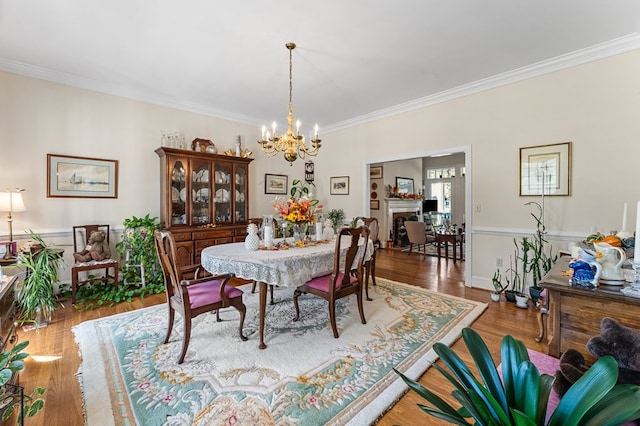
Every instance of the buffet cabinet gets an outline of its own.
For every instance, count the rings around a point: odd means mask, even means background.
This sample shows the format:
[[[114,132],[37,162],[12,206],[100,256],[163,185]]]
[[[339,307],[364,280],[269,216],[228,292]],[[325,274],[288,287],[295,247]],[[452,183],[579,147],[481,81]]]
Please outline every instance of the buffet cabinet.
[[[199,263],[201,250],[208,246],[243,241],[246,234],[249,210],[248,166],[253,159],[162,147],[155,151],[160,158],[161,186],[161,220],[167,230],[171,231],[176,241],[179,259],[182,265]]]
[[[626,296],[620,292],[621,286],[612,286],[600,283],[596,289],[590,289],[570,285],[567,272],[569,268],[569,257],[561,257],[550,271],[540,282],[540,286],[546,289],[549,305],[548,354],[558,358],[568,349],[575,349],[582,353],[588,362],[596,361],[587,350],[586,345],[590,338],[599,334],[601,322],[604,317],[610,317],[615,319],[625,326],[640,330],[640,298]]]

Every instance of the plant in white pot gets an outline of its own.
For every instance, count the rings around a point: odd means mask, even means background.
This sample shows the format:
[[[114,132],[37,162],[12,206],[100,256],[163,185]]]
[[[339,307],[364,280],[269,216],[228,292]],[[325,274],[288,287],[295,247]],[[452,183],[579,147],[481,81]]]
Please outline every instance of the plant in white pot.
[[[500,301],[501,293],[507,289],[507,285],[503,284],[502,281],[501,275],[499,270],[496,270],[492,279],[492,283],[494,287],[494,291],[491,294],[491,299],[495,302]]]

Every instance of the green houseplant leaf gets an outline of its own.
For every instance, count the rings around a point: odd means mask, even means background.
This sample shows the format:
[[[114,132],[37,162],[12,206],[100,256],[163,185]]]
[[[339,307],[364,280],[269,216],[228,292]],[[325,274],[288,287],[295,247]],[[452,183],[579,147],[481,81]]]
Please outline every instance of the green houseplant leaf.
[[[476,379],[471,370],[452,349],[441,343],[436,343],[433,348],[447,368],[432,364],[455,389],[451,393],[461,407],[454,406],[426,388],[395,370],[409,387],[430,403],[432,407],[419,404],[420,409],[430,415],[454,424],[540,426],[545,425],[548,400],[555,378],[546,374],[540,374],[536,366],[530,361],[525,344],[508,336],[504,336],[501,347],[502,382],[497,374],[497,370],[486,345],[474,330],[466,327],[462,333],[463,339],[472,357],[483,383]],[[602,357],[577,381],[569,389],[562,399],[549,420],[548,426],[564,425],[613,426],[640,418],[640,385],[616,385],[618,371],[616,362],[610,357]]]

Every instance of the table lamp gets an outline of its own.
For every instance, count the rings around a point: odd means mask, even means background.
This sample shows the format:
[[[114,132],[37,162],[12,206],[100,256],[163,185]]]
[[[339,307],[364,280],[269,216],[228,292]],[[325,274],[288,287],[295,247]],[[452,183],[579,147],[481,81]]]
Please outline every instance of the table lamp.
[[[6,251],[4,257],[6,259],[12,258],[14,254],[12,250],[13,244],[13,235],[12,231],[13,213],[18,212],[25,212],[26,210],[21,193],[21,192],[25,190],[19,189],[12,191],[8,189],[4,192],[0,192],[0,212],[7,212],[7,220],[9,228],[9,240],[6,244]]]

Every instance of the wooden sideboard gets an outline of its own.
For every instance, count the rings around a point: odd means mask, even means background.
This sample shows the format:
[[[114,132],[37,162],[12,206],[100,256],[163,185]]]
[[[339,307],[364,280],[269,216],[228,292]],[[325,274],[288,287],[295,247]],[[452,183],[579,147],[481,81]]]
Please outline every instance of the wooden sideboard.
[[[569,270],[570,259],[566,257],[561,257],[551,270],[539,284],[546,289],[549,305],[548,354],[555,357],[560,357],[567,349],[572,348],[577,350],[584,355],[587,360],[592,362],[596,359],[591,357],[586,347],[586,343],[591,337],[600,334],[600,322],[605,317],[610,317],[617,320],[622,324],[640,330],[640,298],[629,297],[624,295],[620,292],[621,286],[610,286],[601,284],[595,289],[589,289],[569,285],[569,277],[562,272]]]

